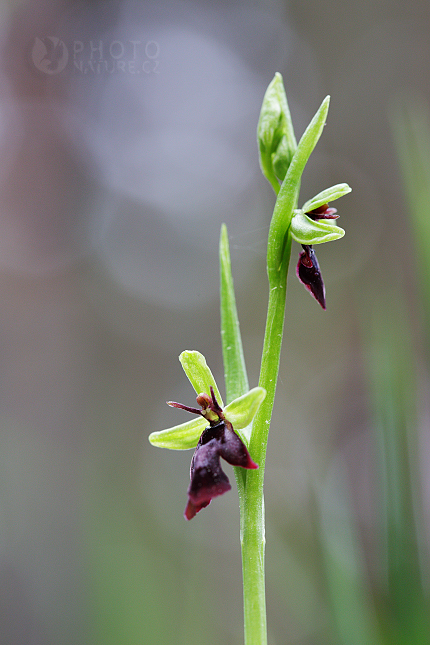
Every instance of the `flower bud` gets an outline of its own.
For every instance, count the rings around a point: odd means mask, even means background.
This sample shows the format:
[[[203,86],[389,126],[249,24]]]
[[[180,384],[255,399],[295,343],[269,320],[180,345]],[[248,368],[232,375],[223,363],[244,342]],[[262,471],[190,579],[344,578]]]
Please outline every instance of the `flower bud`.
[[[282,78],[281,74],[276,73],[265,94],[263,101],[257,130],[260,158],[260,165],[263,173],[269,181],[276,181],[274,175],[283,181],[297,146]]]

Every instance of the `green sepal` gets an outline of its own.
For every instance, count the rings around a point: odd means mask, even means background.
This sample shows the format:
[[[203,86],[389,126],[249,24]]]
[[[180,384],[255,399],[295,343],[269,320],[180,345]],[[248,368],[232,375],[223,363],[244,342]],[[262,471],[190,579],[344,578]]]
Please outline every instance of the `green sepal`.
[[[151,444],[157,447],[178,450],[183,450],[195,448],[201,435],[208,424],[207,420],[201,417],[173,427],[160,431],[151,433],[148,438]]]
[[[341,183],[333,186],[324,190],[308,201],[303,205],[302,209],[304,213],[308,213],[313,210],[331,202],[351,192],[351,189],[349,185],[345,183]]]
[[[266,395],[266,390],[261,387],[255,387],[243,395],[233,401],[223,410],[225,418],[232,423],[234,430],[240,430],[246,428],[252,421]]]
[[[300,244],[308,245],[319,244],[335,240],[344,236],[345,232],[343,229],[334,224],[328,224],[326,220],[321,220],[315,221],[310,218],[299,208],[294,213],[291,223],[291,235],[294,240]]]
[[[220,406],[224,406],[221,396],[211,371],[206,362],[205,358],[200,352],[193,350],[184,350],[179,357],[181,364],[187,376],[197,395],[204,393],[208,394],[210,397],[210,388],[212,385],[217,400]]]

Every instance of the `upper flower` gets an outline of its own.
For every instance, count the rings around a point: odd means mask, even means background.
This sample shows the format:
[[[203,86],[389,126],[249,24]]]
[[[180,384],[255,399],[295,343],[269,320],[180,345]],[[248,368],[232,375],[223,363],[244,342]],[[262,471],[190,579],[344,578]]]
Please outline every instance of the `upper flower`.
[[[316,255],[313,249],[312,245],[308,245],[302,244],[303,252],[300,253],[296,270],[296,274],[300,282],[308,289],[311,294],[319,303],[326,310],[325,292],[325,288],[323,280]],[[338,219],[337,210],[334,208],[329,208],[328,204],[324,204],[306,213],[306,215],[314,221],[318,221],[321,219]]]
[[[328,203],[350,192],[350,187],[346,184],[339,184],[325,190],[304,205],[302,209],[296,209],[299,196],[302,175],[306,165],[323,131],[329,107],[330,97],[325,98],[297,144],[281,75],[277,73],[266,91],[261,109],[257,132],[261,170],[271,184],[277,196],[269,231],[267,262],[268,277],[271,287],[277,285],[279,273],[283,260],[289,258],[289,235],[303,246],[304,251],[300,256],[297,268],[297,277],[325,309],[325,297],[324,286],[315,253],[312,249],[312,245],[338,239],[344,235],[344,231],[326,220],[333,219],[334,209],[328,208]]]
[[[266,393],[264,389],[259,387],[253,389],[224,407],[212,374],[203,356],[198,352],[185,351],[181,354],[180,359],[182,366],[198,395],[197,402],[200,408],[194,408],[174,402],[167,402],[170,406],[180,408],[199,416],[192,421],[166,430],[152,433],[148,440],[155,446],[176,449],[196,448],[191,463],[190,475],[191,481],[188,490],[188,502],[184,516],[190,520],[198,512],[209,504],[212,498],[222,494],[231,488],[229,481],[221,467],[220,458],[235,466],[250,469],[259,468],[250,456],[245,442],[247,437],[246,431],[240,436],[232,427],[239,431],[249,427]]]
[[[344,235],[344,230],[327,220],[334,220],[338,218],[337,209],[328,206],[328,198],[337,199],[351,190],[347,184],[339,184],[321,192],[317,196],[305,203],[302,209],[295,210],[291,223],[291,236],[302,245],[303,250],[300,254],[296,270],[296,274],[299,280],[324,309],[326,308],[325,289],[317,258],[312,244],[317,244],[338,239]]]

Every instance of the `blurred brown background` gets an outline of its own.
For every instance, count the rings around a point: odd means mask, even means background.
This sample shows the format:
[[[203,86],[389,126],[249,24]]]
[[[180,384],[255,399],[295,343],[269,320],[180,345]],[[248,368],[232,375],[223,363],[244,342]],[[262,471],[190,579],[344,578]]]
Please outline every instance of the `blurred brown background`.
[[[366,324],[383,295],[398,288],[406,292],[412,310],[416,302],[409,224],[390,127],[390,109],[406,93],[430,100],[430,4],[421,0],[329,2],[110,2],[8,1],[0,4],[0,642],[5,645],[160,644],[236,645],[242,642],[242,611],[237,492],[221,497],[189,524],[183,518],[191,454],[156,450],[147,441],[148,433],[187,419],[164,404],[169,398],[193,405],[194,395],[176,359],[184,348],[202,351],[222,388],[223,378],[219,333],[217,248],[221,222],[228,226],[241,327],[251,386],[257,384],[267,297],[265,248],[274,198],[259,169],[255,133],[262,96],[276,70],[283,75],[296,132],[299,137],[326,94],[332,97],[327,127],[303,177],[301,203],[331,184],[349,182],[354,192],[337,204],[346,237],[317,253],[327,288],[327,312],[323,312],[293,277],[298,247],[293,250],[284,346],[266,473],[268,621],[272,645],[330,643],[330,616],[315,527],[319,494],[330,495],[330,482],[345,476],[367,567],[377,567],[372,436],[366,362]],[[429,527],[428,495],[422,523]],[[424,434],[423,463],[429,450]]]

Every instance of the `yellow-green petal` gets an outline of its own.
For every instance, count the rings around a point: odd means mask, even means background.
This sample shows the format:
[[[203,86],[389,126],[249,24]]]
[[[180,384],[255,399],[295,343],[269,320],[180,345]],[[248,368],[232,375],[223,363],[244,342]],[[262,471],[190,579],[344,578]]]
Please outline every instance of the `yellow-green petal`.
[[[179,357],[181,364],[191,384],[195,390],[197,395],[204,392],[210,396],[210,388],[212,385],[217,400],[220,406],[223,407],[223,402],[211,371],[208,366],[205,358],[200,352],[193,350],[184,350]]]
[[[151,444],[157,447],[178,450],[183,450],[195,448],[202,433],[207,425],[207,421],[202,417],[200,417],[174,427],[160,431],[151,433],[148,438]]]

